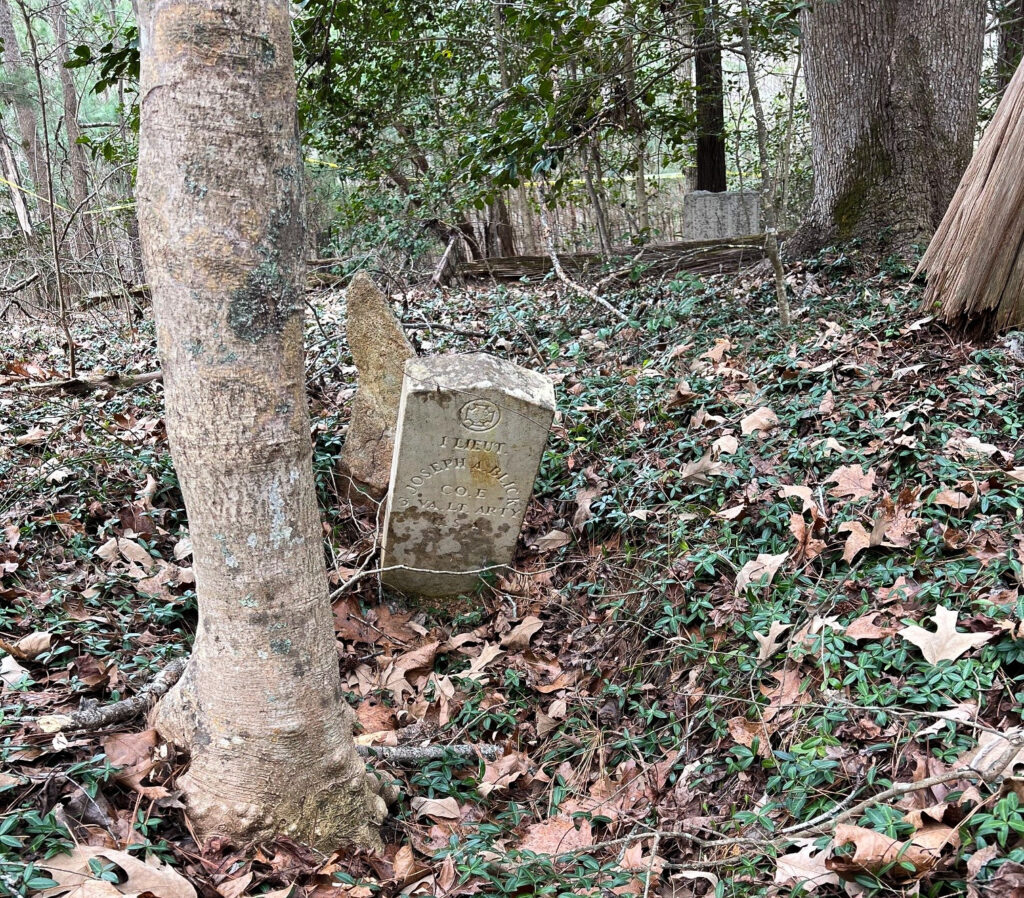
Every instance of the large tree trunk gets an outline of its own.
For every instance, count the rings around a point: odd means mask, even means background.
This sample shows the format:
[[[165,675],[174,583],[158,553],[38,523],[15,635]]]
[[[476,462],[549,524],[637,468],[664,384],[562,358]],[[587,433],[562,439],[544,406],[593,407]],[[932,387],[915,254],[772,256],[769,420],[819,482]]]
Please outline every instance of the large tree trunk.
[[[153,296],[171,453],[184,495],[194,553],[200,621],[186,674],[157,711],[157,725],[167,738],[190,749],[192,764],[182,780],[190,819],[201,837],[259,838],[279,832],[322,846],[378,843],[376,828],[386,812],[354,749],[351,712],[343,700],[327,586],[321,528],[314,489],[303,361],[303,286],[302,163],[299,151],[288,0],[146,0],[140,3],[141,53],[138,201],[144,260]]]
[[[710,1],[698,11],[694,24],[696,46],[695,61],[695,108],[697,124],[696,163],[696,190],[720,192],[727,190],[727,175],[724,133],[724,97],[719,12],[717,0]]]
[[[862,238],[870,248],[903,250],[928,238],[938,225],[972,153],[985,22],[985,0],[844,0],[838,3],[819,1],[801,13],[802,42],[812,141],[814,194],[808,218],[791,245],[792,252],[807,253],[831,242]]]

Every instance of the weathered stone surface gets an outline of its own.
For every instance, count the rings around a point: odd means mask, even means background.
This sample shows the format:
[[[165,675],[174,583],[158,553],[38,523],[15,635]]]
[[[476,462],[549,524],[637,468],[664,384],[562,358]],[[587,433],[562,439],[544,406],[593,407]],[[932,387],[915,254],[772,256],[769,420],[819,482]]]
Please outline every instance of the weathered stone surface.
[[[713,240],[757,234],[761,232],[759,195],[754,190],[722,192],[694,191],[685,195],[683,207],[683,240]]]
[[[350,424],[338,465],[349,498],[356,500],[362,498],[381,499],[387,490],[394,448],[395,435],[405,362],[416,355],[387,299],[365,272],[355,274],[347,293],[347,333],[350,349],[359,374],[358,388],[352,404]]]
[[[510,563],[542,455],[555,407],[553,385],[547,377],[483,353],[410,359],[406,364],[386,517],[382,559],[382,582],[401,591],[424,596],[450,596],[474,590],[481,572]]]

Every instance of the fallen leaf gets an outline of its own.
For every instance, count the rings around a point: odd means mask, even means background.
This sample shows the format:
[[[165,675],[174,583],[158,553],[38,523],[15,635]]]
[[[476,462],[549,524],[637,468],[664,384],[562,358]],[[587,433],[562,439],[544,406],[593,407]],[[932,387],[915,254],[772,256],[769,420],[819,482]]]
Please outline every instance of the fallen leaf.
[[[414,815],[418,818],[429,817],[444,820],[459,820],[461,816],[458,802],[453,796],[441,799],[420,797],[413,797],[410,802]]]
[[[541,619],[535,616],[527,616],[501,640],[501,647],[513,651],[526,650],[532,638],[543,626]]]
[[[43,442],[49,436],[49,432],[37,426],[33,426],[24,434],[16,438],[15,442],[19,446],[23,446],[36,445]]]
[[[789,555],[788,551],[775,555],[761,553],[756,558],[746,563],[740,570],[737,576],[734,591],[735,595],[740,595],[750,584],[759,584],[762,579],[767,578],[763,585],[769,586],[779,568]]]
[[[755,411],[741,419],[740,425],[741,433],[745,435],[750,435],[759,431],[769,431],[778,426],[779,421],[777,416],[769,407],[760,407]]]
[[[718,438],[713,442],[711,447],[712,455],[716,457],[733,454],[737,451],[739,443],[736,437],[731,434],[724,434]]]
[[[699,395],[693,391],[686,380],[681,379],[677,384],[667,402],[665,408],[668,410],[686,405],[694,400]]]
[[[840,524],[838,528],[839,533],[849,532],[848,536],[844,546],[843,560],[850,564],[860,552],[872,546],[872,535],[868,533],[863,525],[857,521],[848,521]]]
[[[0,679],[5,683],[7,687],[13,688],[17,686],[24,680],[29,679],[29,672],[17,662],[14,657],[10,655],[6,655],[0,662]]]
[[[778,621],[772,621],[767,636],[756,632],[752,634],[761,647],[758,656],[758,661],[762,663],[766,661],[770,658],[778,651],[782,644],[780,637],[786,630],[790,628],[791,624],[782,624]]]
[[[803,846],[800,850],[779,856],[776,861],[776,872],[774,881],[778,885],[791,885],[798,886],[809,892],[821,885],[832,884],[838,885],[840,881],[839,876],[826,866],[826,860],[829,854],[829,848],[815,848],[813,840],[800,840]]]
[[[254,878],[254,872],[250,871],[243,875],[234,879],[222,883],[217,886],[217,892],[224,898],[240,898],[244,894]]]
[[[737,716],[727,720],[727,726],[730,734],[736,743],[749,748],[753,748],[754,740],[758,740],[757,753],[760,757],[769,758],[772,754],[769,738],[776,727],[771,727],[762,721],[753,721],[741,716]]]
[[[457,674],[461,678],[483,682],[484,672],[486,668],[504,653],[497,644],[487,643],[483,647],[479,656],[473,659],[467,671]]]
[[[98,880],[88,864],[91,859],[96,859],[105,865],[112,863],[123,870],[126,878],[125,882],[117,884],[111,895],[135,896],[144,893],[156,898],[196,898],[196,891],[183,876],[172,867],[159,861],[155,856],[151,855],[144,862],[123,851],[80,844],[71,853],[56,855],[38,864],[62,888],[75,889],[68,894],[66,898],[78,898],[91,895],[103,895],[103,892],[91,892],[86,889]]]
[[[527,828],[524,840],[519,846],[520,850],[546,855],[556,855],[571,852],[589,847],[593,842],[590,823],[585,820],[581,821],[581,827],[577,829],[573,820],[567,816],[560,815],[532,825]]]
[[[779,492],[780,498],[799,498],[802,502],[802,511],[805,512],[816,510],[816,506],[813,496],[813,490],[809,487],[805,485],[781,485]]]
[[[876,476],[875,472],[872,468],[865,472],[860,465],[847,465],[837,469],[825,482],[837,484],[828,492],[831,497],[848,497],[855,499],[873,495]]]
[[[845,635],[855,640],[868,639],[881,639],[894,634],[898,632],[899,628],[894,626],[885,627],[874,624],[880,613],[876,611],[861,616],[846,626]]]
[[[933,617],[936,625],[936,631],[929,631],[915,625],[910,625],[898,631],[898,635],[920,648],[925,658],[929,663],[934,664],[944,660],[953,661],[972,648],[984,644],[994,637],[996,633],[961,633],[956,630],[957,613],[939,604]]]
[[[948,844],[959,845],[959,838],[953,828],[946,826],[930,826],[919,831],[909,841],[901,841],[874,830],[852,825],[838,824],[835,831],[834,846],[855,845],[854,856],[831,857],[826,861],[828,868],[850,879],[863,872],[878,874],[884,869],[895,879],[913,878],[933,868],[939,860],[943,848]]]
[[[12,647],[12,654],[16,657],[23,660],[30,660],[50,650],[53,635],[44,631],[37,631],[20,638]]]
[[[722,463],[714,460],[710,452],[695,461],[685,464],[680,472],[680,479],[685,482],[707,483],[709,476],[721,474],[725,467]]]
[[[965,510],[969,508],[973,500],[971,497],[961,492],[952,490],[943,490],[938,492],[933,496],[931,501],[935,504],[945,506],[957,510]]]
[[[549,552],[568,545],[572,540],[571,536],[564,531],[555,529],[542,536],[537,538],[533,544],[533,547],[542,552]]]
[[[577,507],[572,520],[572,526],[576,529],[580,528],[594,516],[591,507],[592,503],[602,495],[603,487],[601,482],[584,487],[577,491],[575,499]]]

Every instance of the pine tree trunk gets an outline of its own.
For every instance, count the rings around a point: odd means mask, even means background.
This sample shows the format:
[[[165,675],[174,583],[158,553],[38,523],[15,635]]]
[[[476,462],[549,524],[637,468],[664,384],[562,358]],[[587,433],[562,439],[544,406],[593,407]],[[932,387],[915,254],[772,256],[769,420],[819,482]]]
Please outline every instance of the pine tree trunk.
[[[972,153],[985,22],[985,0],[844,0],[838,3],[819,1],[801,13],[802,50],[806,78],[815,184],[809,216],[790,245],[790,252],[805,254],[832,242],[862,238],[870,248],[903,251],[927,239],[938,225]]]
[[[321,526],[313,483],[303,355],[303,287],[302,162],[299,150],[288,0],[146,0],[140,3],[141,53],[138,205],[145,266],[152,291],[165,393],[168,437],[185,501],[194,553],[200,621],[186,674],[157,710],[157,725],[167,738],[190,749],[191,766],[182,780],[190,820],[200,837],[260,838],[279,832],[330,849],[340,841],[376,845],[376,828],[386,812],[354,750],[351,713],[342,696],[326,577]]]
[[[697,48],[695,55],[695,108],[697,123],[696,164],[696,190],[722,192],[727,189],[726,153],[724,135],[724,104],[722,56],[718,18],[720,14],[717,0],[710,0],[706,7],[699,11],[694,24],[694,31]]]

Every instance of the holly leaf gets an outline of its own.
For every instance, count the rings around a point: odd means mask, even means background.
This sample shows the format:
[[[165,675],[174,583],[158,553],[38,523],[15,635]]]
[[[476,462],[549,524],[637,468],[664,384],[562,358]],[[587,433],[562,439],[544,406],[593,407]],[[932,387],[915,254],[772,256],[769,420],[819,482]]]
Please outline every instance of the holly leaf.
[[[944,660],[953,661],[969,650],[985,643],[992,639],[995,633],[963,633],[956,630],[957,612],[940,605],[936,609],[933,619],[936,625],[936,631],[930,631],[915,625],[910,625],[898,631],[898,635],[917,646],[929,663],[934,664]]]

